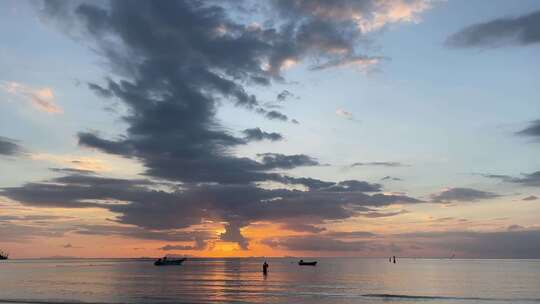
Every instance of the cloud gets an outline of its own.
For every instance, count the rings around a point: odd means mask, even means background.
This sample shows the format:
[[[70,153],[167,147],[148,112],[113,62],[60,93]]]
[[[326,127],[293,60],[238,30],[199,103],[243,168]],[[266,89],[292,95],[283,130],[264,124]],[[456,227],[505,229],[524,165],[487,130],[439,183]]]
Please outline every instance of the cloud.
[[[507,180],[512,178],[512,177],[508,175],[496,174],[482,174],[480,175],[486,178],[495,179]]]
[[[538,171],[528,174],[524,174],[520,177],[511,178],[509,181],[515,183],[520,184],[531,187],[540,187],[540,171]]]
[[[273,110],[266,112],[265,116],[269,119],[272,120],[288,121],[288,117],[285,115],[277,111]]]
[[[318,65],[339,65],[377,56],[359,53],[368,33],[391,23],[417,21],[418,14],[429,8],[427,1],[357,1],[277,1],[265,3],[270,10],[260,13],[274,21],[255,26],[242,23],[238,16],[247,10],[230,10],[231,4],[227,2],[173,1],[160,2],[138,1],[112,1],[107,5],[97,2],[70,3],[44,2],[43,17],[56,22],[98,53],[109,68],[103,81],[93,81],[87,86],[99,96],[121,104],[127,109],[120,119],[127,124],[126,131],[108,138],[96,133],[82,131],[78,135],[79,145],[142,162],[145,180],[116,179],[73,172],[50,180],[3,189],[1,194],[28,205],[69,208],[102,208],[117,214],[117,224],[132,225],[155,236],[160,231],[191,229],[206,219],[223,223],[225,230],[219,239],[236,242],[242,248],[248,248],[248,241],[241,233],[242,228],[256,221],[271,221],[283,225],[302,217],[304,224],[320,224],[330,220],[341,220],[356,216],[368,206],[376,207],[397,203],[420,203],[417,199],[405,195],[365,194],[380,191],[381,185],[358,181],[327,182],[305,177],[291,177],[279,171],[305,166],[320,166],[316,158],[303,154],[260,153],[258,159],[236,156],[235,150],[248,142],[245,138],[235,136],[218,118],[220,105],[227,103],[277,122],[298,122],[279,111],[266,109],[250,90],[254,86],[261,86],[265,89],[274,82],[283,82],[285,70],[304,61]],[[289,185],[304,184],[306,191],[283,189],[265,189],[257,185],[266,182]],[[248,137],[256,133],[266,139],[278,138],[277,133],[261,133],[248,131]],[[141,235],[143,231],[108,230],[103,233],[125,233]],[[166,181],[171,189],[166,191],[153,180]],[[249,1],[234,6],[250,5]],[[95,228],[84,233],[97,233]]]
[[[265,132],[263,131],[259,128],[253,128],[249,129],[246,129],[241,132],[245,135],[245,140],[250,141],[261,141],[263,140],[278,141],[283,139],[283,137],[280,133],[272,132]]]
[[[512,230],[510,231],[494,231],[490,232],[460,231],[426,232],[410,233],[395,235],[396,238],[400,238],[409,242],[416,242],[424,247],[443,252],[455,252],[457,256],[473,258],[539,258],[540,242],[540,230],[534,229],[526,229]]]
[[[58,223],[58,220],[69,220],[74,218],[66,216],[46,215],[16,215],[18,216],[12,215],[0,215],[0,222],[8,222],[12,223],[19,222],[29,222],[34,221],[39,222],[39,224],[48,222],[53,223],[53,222]]]
[[[270,238],[264,239],[261,243],[274,248],[281,248],[294,251],[329,252],[362,252],[369,248],[371,240],[378,235],[365,231],[352,231],[348,232],[342,231],[328,231],[326,232],[308,235],[296,236],[289,236],[277,238]]]
[[[317,166],[321,164],[315,159],[307,155],[302,154],[292,155],[287,155],[276,153],[263,153],[261,154],[257,154],[257,156],[261,157],[261,161],[264,167],[268,169],[278,169],[276,168],[285,169],[292,169],[296,167],[305,166]]]
[[[529,195],[531,196],[528,196],[522,199],[524,201],[534,201],[538,199],[538,197],[533,195]]]
[[[109,90],[104,88],[97,84],[93,83],[88,83],[88,88],[93,91],[97,96],[105,98],[110,98],[114,96],[114,94]]]
[[[52,89],[47,87],[41,88],[33,88],[29,86],[19,83],[15,82],[4,82],[1,86],[4,90],[12,95],[20,98],[29,102],[37,109],[44,112],[51,114],[57,114],[64,113],[62,109],[54,103],[55,96]]]
[[[408,166],[404,164],[399,162],[393,162],[387,161],[385,162],[377,161],[375,162],[357,162],[350,165],[350,167],[369,166],[373,166],[392,167],[403,167]]]
[[[209,237],[208,235],[195,235],[193,245],[167,245],[160,248],[160,250],[168,251],[185,250],[202,250],[206,248],[207,246],[207,242],[206,242]]]
[[[233,242],[237,243],[241,250],[247,250],[249,245],[249,241],[241,234],[240,229],[242,225],[238,223],[234,222],[230,222],[229,224],[225,225],[225,232],[224,232],[219,235],[219,239],[222,241],[229,242]]]
[[[536,121],[531,122],[530,126],[516,133],[516,134],[524,136],[528,136],[533,137],[540,138],[540,120],[536,120]]]
[[[334,182],[330,182],[324,181],[317,179],[304,177],[298,178],[286,176],[285,178],[284,176],[282,182],[289,184],[302,185],[306,187],[311,190],[316,190],[330,187],[336,185],[336,183]]]
[[[1,155],[8,156],[15,156],[21,154],[23,150],[21,146],[18,143],[18,142],[12,139],[5,137],[0,136],[0,157]]]
[[[65,233],[71,230],[68,228],[63,228],[53,225],[49,226],[37,225],[32,225],[27,223],[23,224],[14,223],[10,222],[4,222],[0,221],[0,239],[4,242],[10,242],[23,243],[35,238],[39,237],[52,238],[62,237]]]
[[[287,90],[284,90],[278,94],[276,98],[278,102],[284,102],[292,98],[294,98],[294,94]]]
[[[370,71],[375,65],[379,64],[383,57],[372,57],[361,55],[357,56],[353,56],[349,58],[341,58],[328,61],[321,64],[311,66],[310,69],[315,71],[322,70],[330,68],[343,67],[355,67],[363,71]]]
[[[274,2],[282,14],[291,18],[305,18],[309,20],[317,20],[329,22],[351,24],[360,32],[364,33],[380,29],[388,24],[403,22],[418,22],[420,13],[430,8],[432,1],[418,0],[407,1],[399,0],[371,1],[359,1],[351,0],[337,1],[311,0],[292,1],[281,0]]]
[[[162,247],[161,247],[158,249],[165,251],[174,251],[181,250],[179,251],[190,250],[200,250],[200,248],[195,247],[197,246],[187,245],[167,245]]]
[[[488,174],[484,174],[483,176],[487,178],[499,179],[504,182],[519,184],[524,185],[522,186],[536,187],[540,187],[540,171],[535,171],[537,172],[529,173],[522,173],[520,177],[513,177],[508,175]]]
[[[288,250],[295,251],[329,252],[363,252],[368,246],[369,242],[363,241],[344,241],[328,237],[320,236],[300,236],[296,237],[291,237],[275,239],[267,239],[262,241],[262,243],[271,247],[283,248]]]
[[[354,115],[352,113],[340,108],[338,108],[335,113],[339,116],[344,118],[348,120],[355,120]]]
[[[136,239],[177,242],[193,242],[193,250],[200,250],[206,248],[206,241],[215,238],[212,232],[202,230],[184,231],[172,229],[162,230],[151,230],[133,226],[107,225],[80,225],[74,228],[74,233],[82,235],[114,235]]]
[[[342,220],[357,216],[373,207],[379,207],[394,204],[414,204],[422,201],[403,195],[376,194],[370,195],[364,192],[377,191],[379,186],[357,181],[338,182],[333,186],[305,191],[281,189],[263,189],[251,184],[203,184],[174,187],[170,191],[158,190],[160,185],[148,180],[115,179],[91,175],[72,174],[51,179],[42,183],[28,183],[20,187],[1,188],[0,195],[29,206],[71,208],[99,208],[108,210],[118,215],[113,220],[119,224],[135,226],[128,228],[109,226],[86,226],[79,229],[81,234],[115,234],[140,238],[166,239],[172,241],[186,241],[185,237],[178,240],[177,235],[186,229],[208,220],[225,222],[225,232],[219,237],[225,241],[235,241],[243,248],[247,248],[248,240],[242,237],[240,229],[254,222],[265,221],[284,224],[297,223],[301,218],[303,224],[319,224],[329,220]]]
[[[399,215],[404,214],[410,213],[410,211],[409,211],[402,209],[404,210],[401,210],[393,212],[382,212],[370,211],[362,214],[362,216],[369,218],[373,218],[390,217]]]
[[[74,168],[49,168],[50,171],[58,173],[67,174],[79,174],[86,175],[91,174],[89,175],[96,174],[96,172],[91,170],[78,169]]]
[[[344,181],[341,181],[330,187],[326,188],[328,190],[340,192],[357,192],[355,191],[364,192],[378,192],[382,190],[382,186],[379,184],[375,184],[363,181],[353,180],[348,180]]]
[[[524,227],[519,225],[513,224],[515,225],[511,225],[507,227],[507,230],[510,231],[514,231],[523,230],[524,228]]]
[[[74,172],[83,173],[111,171],[112,166],[101,159],[93,157],[89,157],[72,155],[59,155],[44,153],[32,153],[29,157],[33,160],[52,162],[53,163],[64,166],[69,166],[70,168],[51,169],[54,171],[59,173],[62,171],[67,172],[71,171],[72,174]]]
[[[345,239],[365,239],[377,237],[378,235],[374,233],[367,231],[328,231],[324,236],[331,237]]]
[[[318,227],[313,225],[300,223],[299,222],[295,223],[291,222],[280,226],[282,229],[299,232],[305,232],[316,233],[321,232],[326,230],[326,228],[322,227]]]
[[[430,195],[431,199],[435,202],[471,202],[475,201],[496,198],[501,196],[491,192],[487,192],[470,188],[449,188],[437,193]]]
[[[536,11],[529,14],[517,17],[501,18],[482,23],[471,25],[448,37],[446,43],[449,46],[459,48],[482,47],[496,47],[510,45],[525,46],[540,42],[540,11]]]
[[[405,256],[445,257],[454,254],[459,257],[466,258],[540,258],[540,230],[529,229],[515,225],[510,230],[486,232],[468,231],[431,231],[396,234],[383,236],[369,233],[356,239],[347,233],[295,236],[291,237],[269,238],[261,242],[267,246],[294,251],[310,252],[315,255],[324,252],[339,252],[353,255],[390,254],[395,253],[397,248]]]
[[[430,1],[418,0],[409,1],[395,0],[375,1],[377,0],[359,1],[348,0],[342,1],[304,1],[293,1],[280,0],[270,2],[278,16],[279,22],[285,24],[286,34],[294,39],[281,44],[270,62],[276,61],[281,62],[273,69],[279,71],[285,62],[297,62],[302,56],[309,55],[316,59],[316,64],[311,69],[320,69],[350,65],[366,67],[375,64],[379,61],[378,57],[361,54],[358,46],[368,33],[382,29],[388,24],[406,22],[417,22],[420,13],[430,8]]]

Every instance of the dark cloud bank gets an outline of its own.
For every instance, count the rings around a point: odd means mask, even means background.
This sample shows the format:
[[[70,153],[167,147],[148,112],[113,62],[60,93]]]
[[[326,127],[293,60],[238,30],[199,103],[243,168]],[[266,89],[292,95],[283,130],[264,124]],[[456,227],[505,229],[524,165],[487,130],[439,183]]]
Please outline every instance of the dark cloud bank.
[[[79,132],[79,145],[143,162],[145,179],[108,178],[89,172],[56,169],[62,176],[21,186],[0,189],[1,195],[29,206],[72,208],[103,208],[118,215],[113,221],[124,225],[80,225],[73,228],[76,233],[88,235],[119,235],[128,237],[191,243],[166,245],[161,250],[197,250],[205,248],[209,238],[235,242],[244,250],[250,246],[240,229],[258,221],[277,223],[284,229],[309,233],[309,236],[264,241],[268,245],[282,247],[292,250],[325,251],[350,251],[378,245],[365,243],[373,235],[368,232],[342,234],[325,231],[320,224],[361,216],[376,218],[406,213],[406,210],[390,213],[379,213],[376,208],[394,204],[417,204],[423,201],[404,195],[383,194],[381,184],[355,180],[334,182],[305,177],[292,177],[285,171],[302,166],[319,166],[319,161],[308,155],[262,154],[256,159],[234,156],[233,149],[249,142],[264,140],[276,141],[284,138],[281,134],[253,128],[242,131],[243,137],[232,135],[215,117],[221,103],[228,102],[279,123],[295,120],[276,110],[269,109],[247,90],[251,86],[267,86],[284,80],[281,71],[288,62],[306,60],[313,62],[312,69],[322,69],[373,56],[358,53],[358,44],[364,37],[356,23],[339,13],[354,9],[370,16],[376,1],[266,1],[274,20],[263,27],[236,23],[222,6],[229,3],[189,1],[114,1],[103,4],[46,1],[42,10],[45,19],[70,28],[80,40],[98,52],[106,62],[110,73],[103,81],[88,84],[98,97],[120,102],[128,109],[121,118],[127,125],[127,131],[111,139],[92,132]],[[458,201],[497,197],[492,193],[455,190],[432,199]],[[208,231],[193,229],[204,221],[222,223],[226,231],[217,236]],[[266,189],[260,186],[261,181],[284,186],[303,186],[304,190],[293,190],[286,187]],[[13,154],[14,149],[0,141],[0,153]],[[403,164],[389,163],[361,164],[396,167]],[[293,95],[286,93],[277,98],[282,101]],[[356,238],[344,242],[343,237]]]
[[[289,62],[308,60],[318,69],[368,56],[358,53],[358,44],[363,36],[356,23],[339,15],[319,14],[318,5],[334,10],[363,9],[368,16],[376,1],[363,1],[361,7],[353,3],[267,1],[272,21],[268,26],[253,26],[236,22],[224,7],[231,3],[188,1],[125,1],[73,3],[46,0],[42,9],[44,19],[69,29],[69,33],[93,48],[107,63],[109,75],[102,80],[87,84],[98,97],[122,103],[128,110],[121,118],[127,125],[127,132],[111,139],[93,132],[79,132],[78,139],[80,146],[138,160],[145,165],[145,179],[133,180],[109,178],[86,172],[55,170],[64,175],[49,180],[0,190],[2,195],[27,205],[48,207],[81,208],[98,207],[117,213],[116,221],[131,227],[100,226],[76,228],[79,234],[111,234],[167,240],[191,241],[194,245],[170,245],[162,250],[201,249],[212,234],[181,231],[209,220],[224,224],[226,231],[216,238],[236,243],[245,250],[250,242],[241,233],[240,229],[256,221],[276,222],[291,230],[322,231],[316,225],[332,220],[342,220],[368,212],[373,208],[396,203],[408,204],[421,202],[405,195],[383,195],[381,185],[355,180],[332,182],[303,177],[292,177],[283,171],[303,166],[319,166],[319,162],[308,154],[287,155],[266,152],[255,159],[234,156],[233,149],[249,142],[265,140],[275,141],[284,139],[281,134],[253,128],[242,131],[243,137],[238,137],[228,131],[216,118],[219,104],[228,102],[279,123],[293,121],[280,111],[269,109],[247,90],[252,86],[268,86],[275,82],[283,82],[282,69]],[[305,191],[281,189],[268,190],[259,186],[258,182],[273,182],[278,184],[303,186]],[[283,102],[295,95],[284,90],[277,98]]]

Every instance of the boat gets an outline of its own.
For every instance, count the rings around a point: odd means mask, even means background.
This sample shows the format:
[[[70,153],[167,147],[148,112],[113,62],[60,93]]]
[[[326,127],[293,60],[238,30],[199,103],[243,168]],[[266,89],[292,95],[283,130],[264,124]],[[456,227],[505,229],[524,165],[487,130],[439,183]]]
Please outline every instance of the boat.
[[[9,258],[9,254],[6,253],[2,251],[0,251],[0,260],[7,260]]]
[[[177,265],[181,265],[186,259],[187,258],[174,259],[170,259],[166,257],[162,258],[160,258],[154,262],[154,265],[157,266],[162,266]]]
[[[300,260],[298,263],[298,265],[303,266],[316,266],[317,262],[318,261],[313,261],[307,262],[303,260]]]

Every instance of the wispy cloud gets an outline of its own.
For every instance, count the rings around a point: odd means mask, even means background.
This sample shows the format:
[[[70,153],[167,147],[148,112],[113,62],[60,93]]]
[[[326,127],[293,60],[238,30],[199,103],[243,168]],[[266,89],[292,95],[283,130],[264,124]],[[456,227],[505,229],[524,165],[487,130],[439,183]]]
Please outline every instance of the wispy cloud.
[[[349,57],[341,58],[329,61],[310,67],[311,70],[321,70],[330,68],[341,67],[354,67],[360,70],[360,71],[369,72],[373,71],[374,67],[379,64],[383,57],[356,56],[352,56],[354,57]]]
[[[350,167],[368,166],[372,166],[391,167],[403,167],[408,166],[404,164],[399,162],[389,161],[375,161],[373,162],[357,162],[350,165]]]
[[[110,171],[112,168],[102,160],[97,158],[91,157],[85,157],[69,155],[59,155],[44,153],[35,153],[30,155],[31,159],[41,161],[46,161],[71,168],[73,169],[90,171],[93,172],[97,172]]]
[[[448,46],[460,48],[485,47],[494,47],[510,45],[523,46],[536,43],[540,43],[540,11],[536,11],[529,14],[516,17],[504,18],[495,19],[484,23],[473,24],[449,36],[446,42]]]
[[[522,186],[536,187],[540,187],[540,171],[535,171],[537,172],[527,173],[522,173],[520,177],[515,177],[507,175],[491,174],[483,174],[482,176],[487,177],[485,178],[499,179],[504,182],[514,183],[524,185]]]
[[[352,113],[341,108],[337,108],[335,112],[337,116],[339,116],[348,120],[354,121],[356,120],[353,114]]]
[[[20,83],[16,82],[5,82],[0,85],[3,90],[10,94],[30,103],[34,107],[39,110],[51,114],[59,114],[64,112],[59,106],[55,104],[55,97],[54,93],[52,89],[48,87],[38,88],[34,88],[30,86]]]
[[[437,193],[431,195],[431,199],[435,202],[445,203],[456,202],[471,202],[480,200],[489,199],[500,197],[500,195],[493,193],[470,188],[449,188],[441,191]]]

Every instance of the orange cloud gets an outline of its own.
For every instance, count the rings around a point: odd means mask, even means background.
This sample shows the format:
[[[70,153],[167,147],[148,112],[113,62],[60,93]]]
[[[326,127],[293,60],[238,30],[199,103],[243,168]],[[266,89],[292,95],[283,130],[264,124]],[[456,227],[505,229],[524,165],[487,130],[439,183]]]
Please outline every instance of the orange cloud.
[[[88,170],[97,172],[106,171],[110,171],[112,170],[111,166],[107,164],[102,160],[97,158],[91,157],[83,157],[67,155],[56,155],[44,153],[36,153],[31,155],[31,159],[36,160],[53,162],[61,165],[76,169],[84,170]]]
[[[416,23],[420,21],[419,14],[426,10],[430,9],[432,1],[428,0],[417,0],[413,1],[397,0],[381,0],[377,2],[377,9],[369,18],[363,18],[357,17],[356,22],[359,28],[364,32],[368,32],[380,29],[386,25],[391,23],[408,22],[414,22]]]
[[[51,114],[57,114],[64,113],[62,109],[54,103],[55,97],[54,93],[52,89],[48,87],[40,88],[33,88],[29,86],[16,82],[4,82],[1,86],[6,92],[13,95],[25,100],[29,102],[37,109],[44,112]]]

